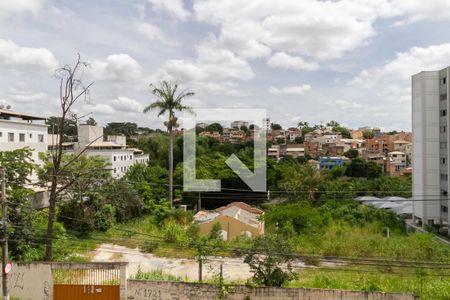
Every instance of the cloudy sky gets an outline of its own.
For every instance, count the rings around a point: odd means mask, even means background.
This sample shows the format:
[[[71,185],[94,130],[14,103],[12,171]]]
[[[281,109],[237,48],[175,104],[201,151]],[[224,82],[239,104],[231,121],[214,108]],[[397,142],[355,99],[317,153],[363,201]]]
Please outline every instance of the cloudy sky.
[[[256,107],[266,109],[271,120],[286,126],[296,124],[299,120],[315,123],[334,119],[350,127],[377,126],[387,130],[411,129],[410,76],[422,70],[440,69],[450,64],[450,0],[358,0],[326,1],[302,0],[82,0],[0,0],[0,103],[12,105],[14,110],[51,116],[58,110],[58,83],[53,74],[57,66],[74,62],[77,52],[90,64],[83,76],[84,83],[94,82],[89,100],[79,102],[75,109],[80,114],[90,113],[101,124],[116,121],[133,121],[142,126],[161,127],[161,120],[154,114],[143,115],[142,108],[154,100],[148,85],[164,79],[174,80],[197,94],[186,102],[193,107],[204,108]]]

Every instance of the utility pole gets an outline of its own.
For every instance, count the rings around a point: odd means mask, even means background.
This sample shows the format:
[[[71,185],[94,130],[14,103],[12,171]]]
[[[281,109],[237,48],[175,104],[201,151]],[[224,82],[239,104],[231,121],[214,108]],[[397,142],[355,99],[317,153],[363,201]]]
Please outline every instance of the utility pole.
[[[201,194],[199,191],[198,195],[198,199],[197,210],[198,212],[201,211]]]
[[[7,219],[7,213],[6,190],[6,178],[5,169],[2,167],[0,167],[1,191],[2,213],[3,241],[2,239],[3,244],[2,251],[3,256],[2,257],[2,280],[3,300],[10,300],[9,294],[8,287],[8,275],[5,270],[6,265],[9,259],[8,248],[7,225],[6,227]]]

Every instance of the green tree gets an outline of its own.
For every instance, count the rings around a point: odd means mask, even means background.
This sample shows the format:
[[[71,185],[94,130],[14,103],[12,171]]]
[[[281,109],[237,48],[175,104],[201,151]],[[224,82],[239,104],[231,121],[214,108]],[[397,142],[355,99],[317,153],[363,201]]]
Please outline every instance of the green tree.
[[[280,176],[281,178],[278,183],[279,188],[283,190],[289,191],[293,191],[293,193],[289,193],[291,199],[297,199],[308,200],[311,202],[313,202],[315,198],[315,194],[319,191],[321,184],[323,180],[322,174],[315,168],[308,164],[301,164],[295,161],[292,163],[279,165]]]
[[[207,125],[205,129],[207,130],[205,131],[212,132],[219,132],[221,135],[223,132],[223,126],[219,123],[213,123],[208,125]]]
[[[59,182],[64,189],[60,189],[58,195],[60,204],[59,207],[61,214],[60,220],[69,228],[75,230],[81,234],[86,234],[95,229],[107,230],[115,220],[115,211],[112,205],[107,203],[101,192],[106,183],[111,179],[111,172],[107,170],[108,166],[104,158],[97,156],[88,156],[83,154],[79,156],[72,154],[63,154],[61,164],[67,167],[60,174]],[[47,183],[51,178],[54,166],[50,156],[40,155],[45,164],[38,172],[40,180]]]
[[[107,135],[124,135],[127,137],[129,137],[135,134],[138,128],[137,124],[136,123],[128,122],[111,122],[106,125],[104,129],[104,134]]]
[[[368,162],[365,160],[361,158],[356,158],[352,160],[352,161],[347,167],[346,172],[346,176],[353,177],[363,177],[371,179],[380,177],[382,175],[383,171],[382,166],[377,164],[373,162]]]
[[[69,119],[65,118],[63,122],[63,126],[61,126],[61,117],[52,116],[50,117],[49,117],[47,121],[48,129],[48,133],[53,134],[58,134],[62,133],[64,142],[65,141],[67,141],[69,136],[70,137],[77,136],[77,128],[76,121],[72,119]]]
[[[292,247],[286,239],[280,236],[260,236],[255,238],[250,249],[244,258],[244,262],[248,264],[253,275],[253,281],[258,285],[280,287],[287,282],[295,278],[295,275],[292,271],[291,263],[293,258],[292,254]]]
[[[152,93],[156,96],[157,100],[144,108],[144,113],[147,113],[152,110],[158,110],[158,116],[161,116],[168,112],[168,120],[164,124],[167,128],[169,135],[169,193],[168,191],[170,205],[173,207],[173,129],[178,126],[175,111],[193,111],[190,107],[183,104],[183,100],[188,97],[193,96],[194,92],[184,91],[178,92],[178,84],[165,81],[160,83],[159,87],[152,85],[150,86],[153,88]]]
[[[363,138],[366,139],[372,139],[374,138],[374,134],[372,130],[367,130],[363,131]]]
[[[271,123],[271,129],[274,130],[281,130],[282,128],[283,127],[279,124],[275,123]]]
[[[359,155],[359,151],[355,149],[350,149],[344,153],[344,157],[345,156],[350,159],[353,159],[358,157]]]
[[[86,125],[95,126],[97,126],[97,123],[95,119],[91,117],[88,117],[90,118],[86,121]]]
[[[10,255],[16,259],[23,259],[29,244],[33,243],[36,231],[33,225],[33,220],[36,213],[30,200],[32,193],[30,189],[24,188],[24,185],[28,183],[28,179],[35,167],[36,166],[32,163],[31,152],[30,148],[25,148],[16,150],[0,152],[0,165],[4,168],[7,187],[8,211],[8,225],[7,230],[9,238],[10,251]]]

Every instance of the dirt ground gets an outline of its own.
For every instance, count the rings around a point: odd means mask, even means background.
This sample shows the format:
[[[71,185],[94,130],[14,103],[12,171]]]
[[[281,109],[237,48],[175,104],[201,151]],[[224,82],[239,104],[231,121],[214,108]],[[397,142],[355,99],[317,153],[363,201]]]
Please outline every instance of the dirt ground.
[[[129,275],[133,275],[137,272],[139,265],[142,271],[149,271],[158,269],[162,269],[164,273],[181,277],[182,279],[191,281],[198,280],[198,262],[194,259],[185,259],[165,257],[157,257],[152,254],[140,252],[140,250],[112,244],[101,244],[92,254],[92,260],[98,262],[107,262],[116,261],[129,262],[128,271]],[[203,263],[203,280],[219,275],[220,265],[222,264],[224,278],[229,281],[244,281],[253,276],[247,264],[243,262],[243,258],[217,257],[209,257],[207,262]],[[344,265],[342,262],[321,260],[321,266],[333,267]],[[293,268],[316,268],[313,266],[307,265],[303,262],[297,260],[292,263]]]
[[[135,274],[139,266],[144,271],[149,271],[158,269],[162,269],[164,273],[178,276],[184,279],[193,280],[198,280],[198,264],[196,260],[192,259],[185,259],[162,257],[157,257],[152,254],[140,252],[139,249],[133,249],[122,246],[110,244],[102,244],[92,253],[93,261],[99,262],[122,261],[129,263],[128,268],[129,275]],[[203,266],[203,279],[207,279],[219,274],[220,264],[223,264],[223,272],[225,280],[245,280],[251,276],[248,265],[244,263],[242,258],[235,258],[211,257]]]

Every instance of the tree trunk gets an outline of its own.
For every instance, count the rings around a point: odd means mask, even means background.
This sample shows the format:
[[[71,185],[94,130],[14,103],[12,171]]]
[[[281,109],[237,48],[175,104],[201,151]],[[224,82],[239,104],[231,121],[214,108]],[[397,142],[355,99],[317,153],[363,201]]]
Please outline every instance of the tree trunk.
[[[169,173],[168,171],[169,179],[169,186],[168,195],[171,208],[173,208],[173,133],[172,126],[169,126],[168,130],[169,132]]]
[[[55,218],[56,198],[57,197],[56,193],[57,181],[55,176],[53,176],[49,200],[49,210],[48,223],[46,241],[46,245],[45,260],[48,261],[52,261],[52,252],[53,232],[54,222]]]

